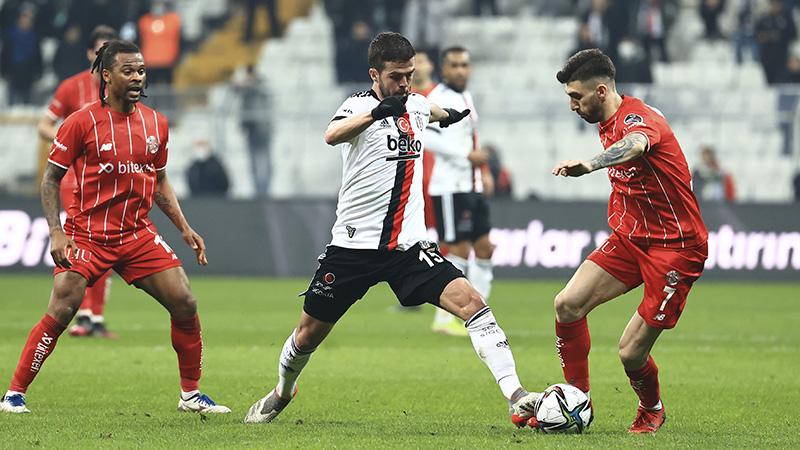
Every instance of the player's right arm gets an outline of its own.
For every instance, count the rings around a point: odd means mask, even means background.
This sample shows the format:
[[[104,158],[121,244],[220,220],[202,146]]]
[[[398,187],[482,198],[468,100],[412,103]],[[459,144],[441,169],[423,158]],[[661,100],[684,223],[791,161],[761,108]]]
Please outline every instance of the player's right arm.
[[[47,166],[43,175],[40,192],[42,205],[48,225],[51,242],[51,255],[56,265],[62,268],[70,268],[68,248],[75,250],[75,244],[73,240],[67,238],[63,230],[60,218],[60,184],[69,167],[84,150],[84,139],[86,128],[82,116],[73,113],[60,127],[54,139],[49,153]]]
[[[51,243],[51,248],[50,252],[54,262],[59,268],[69,268],[71,265],[68,258],[68,248],[75,249],[75,244],[73,240],[67,238],[63,230],[60,218],[60,183],[67,170],[57,166],[55,164],[49,163],[45,169],[41,185],[41,204],[48,224]]]
[[[392,96],[384,99],[375,107],[369,111],[360,111],[359,107],[363,104],[358,97],[350,97],[341,106],[330,123],[325,133],[324,138],[326,143],[333,146],[353,140],[370,126],[374,122],[391,116],[396,117],[402,116],[406,112],[405,105],[408,96]]]
[[[647,135],[637,131],[629,133],[606,149],[588,161],[578,160],[569,160],[559,163],[552,171],[553,175],[568,177],[576,177],[584,175],[600,169],[624,163],[640,157],[647,149],[649,144]]]
[[[39,136],[49,142],[53,140],[56,136],[58,128],[56,125],[59,119],[65,116],[69,94],[68,83],[61,83],[58,87],[50,103],[37,124],[37,129]]]
[[[56,125],[57,121],[47,114],[43,114],[37,125],[37,130],[40,137],[48,142],[53,140],[55,138],[57,130],[57,126]]]

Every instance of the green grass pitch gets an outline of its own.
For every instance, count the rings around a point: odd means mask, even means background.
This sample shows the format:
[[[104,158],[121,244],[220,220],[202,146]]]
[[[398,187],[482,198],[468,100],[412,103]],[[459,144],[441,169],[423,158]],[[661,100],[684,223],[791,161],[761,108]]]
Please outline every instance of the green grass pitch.
[[[205,346],[202,388],[218,401],[234,409],[231,415],[207,417],[176,412],[178,384],[176,358],[170,344],[168,316],[155,301],[116,278],[107,312],[108,324],[121,335],[118,341],[78,339],[64,335],[27,395],[32,414],[20,416],[0,415],[0,448],[221,448],[475,448],[694,447],[701,448],[800,447],[796,411],[800,399],[800,284],[697,283],[678,327],[662,336],[653,353],[659,367],[668,422],[656,436],[631,436],[626,433],[637,403],[616,355],[619,335],[636,307],[641,289],[594,310],[589,319],[592,336],[591,371],[596,420],[587,433],[580,436],[543,435],[513,428],[507,418],[506,406],[488,370],[477,358],[467,338],[442,337],[428,332],[433,310],[428,305],[422,312],[394,312],[390,290],[377,286],[348,313],[311,360],[301,378],[299,396],[273,424],[246,427],[241,420],[251,404],[275,385],[278,350],[298,318],[305,280],[193,278],[193,289],[199,300]],[[538,389],[563,380],[554,347],[552,298],[564,282],[502,282],[496,282],[491,304],[514,349],[519,375],[528,389]],[[8,383],[29,328],[43,315],[50,288],[51,277],[1,275],[0,280],[0,382]]]

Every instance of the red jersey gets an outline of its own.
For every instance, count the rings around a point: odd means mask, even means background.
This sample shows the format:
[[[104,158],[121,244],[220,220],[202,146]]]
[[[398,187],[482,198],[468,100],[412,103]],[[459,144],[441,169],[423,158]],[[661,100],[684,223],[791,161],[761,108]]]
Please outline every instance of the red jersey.
[[[166,169],[168,149],[168,126],[166,117],[139,103],[131,114],[118,113],[96,101],[69,116],[60,128],[51,148],[49,162],[65,169],[73,166],[79,186],[74,192],[64,229],[68,235],[81,237],[103,245],[118,245],[154,232],[148,214],[152,206],[157,171]]]
[[[691,175],[683,152],[674,134],[662,113],[634,97],[623,96],[622,104],[613,116],[599,125],[599,132],[602,145],[607,148],[630,133],[637,132],[645,135],[649,143],[646,152],[639,158],[607,168],[612,187],[608,210],[608,222],[611,229],[641,246],[661,246],[671,248],[689,248],[706,242],[708,234],[691,186]]]
[[[46,111],[48,115],[54,120],[64,119],[74,112],[95,101],[99,100],[99,81],[90,70],[86,70],[64,80],[57,88],[53,98]]]

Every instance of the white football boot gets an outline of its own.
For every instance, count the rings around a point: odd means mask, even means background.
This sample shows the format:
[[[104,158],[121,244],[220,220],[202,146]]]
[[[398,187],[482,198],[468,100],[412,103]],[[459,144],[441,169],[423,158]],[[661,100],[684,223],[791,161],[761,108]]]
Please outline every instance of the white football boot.
[[[226,414],[231,412],[231,409],[225,406],[216,404],[211,398],[204,394],[198,392],[186,400],[181,397],[181,398],[178,404],[178,410],[184,412],[192,412],[216,414]]]

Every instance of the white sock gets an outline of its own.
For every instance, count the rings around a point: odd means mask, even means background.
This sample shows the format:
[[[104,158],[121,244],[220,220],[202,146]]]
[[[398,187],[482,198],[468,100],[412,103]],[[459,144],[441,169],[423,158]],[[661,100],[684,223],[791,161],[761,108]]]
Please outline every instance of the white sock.
[[[487,302],[491,292],[491,284],[493,280],[493,266],[490,259],[480,259],[476,258],[473,264],[469,266],[469,281]]]
[[[435,308],[434,325],[440,325],[447,324],[456,320],[460,322],[462,320],[441,308]],[[446,256],[446,259],[452,263],[459,270],[466,275],[468,270],[468,261],[465,259],[451,254]]]
[[[23,398],[25,397],[25,393],[20,392],[16,391],[8,390],[5,395],[5,397],[9,397],[18,394],[23,396]]]
[[[285,399],[291,399],[294,394],[296,386],[296,381],[299,377],[301,372],[311,357],[313,350],[309,351],[303,351],[298,348],[295,343],[295,336],[296,330],[294,330],[284,344],[279,359],[279,364],[278,368],[279,380],[276,389],[279,396]]]
[[[187,400],[194,396],[195,395],[199,394],[199,390],[187,391],[185,391],[181,390],[181,397],[183,400]]]
[[[658,411],[662,409],[664,407],[660,399],[657,404],[655,406],[651,407],[643,407],[646,409],[650,411]],[[641,402],[640,405],[641,407]]]
[[[76,316],[79,317],[89,317],[89,319],[92,315],[92,313],[91,309],[79,309],[77,312]]]
[[[495,378],[504,396],[509,399],[516,390],[522,387],[516,372],[515,363],[511,350],[504,332],[498,325],[490,308],[486,306],[466,321],[465,326],[469,333],[473,346],[481,360],[485,363]]]
[[[102,315],[96,315],[92,314],[90,317],[91,323],[93,324],[104,323],[104,316]]]

